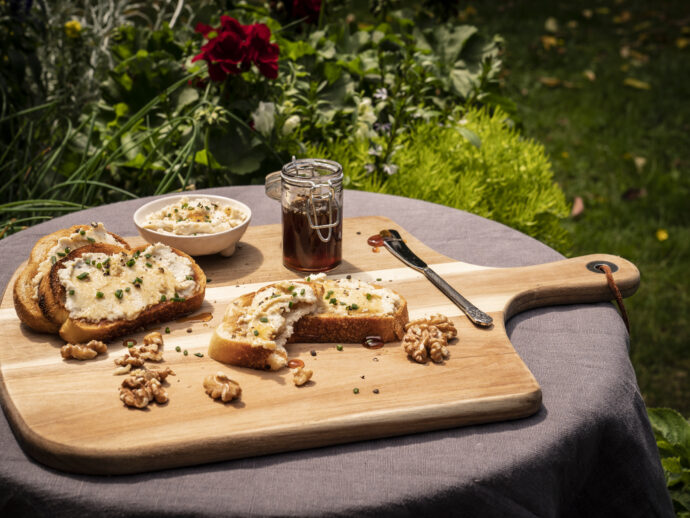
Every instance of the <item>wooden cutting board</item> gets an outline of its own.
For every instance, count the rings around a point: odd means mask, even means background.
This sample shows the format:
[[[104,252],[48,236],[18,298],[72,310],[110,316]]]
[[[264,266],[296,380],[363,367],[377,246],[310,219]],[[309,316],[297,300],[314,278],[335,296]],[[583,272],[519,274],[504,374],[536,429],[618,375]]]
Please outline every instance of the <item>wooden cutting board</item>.
[[[212,321],[168,322],[171,333],[165,335],[165,362],[177,375],[168,378],[169,403],[162,405],[151,404],[146,410],[129,409],[120,402],[117,391],[123,377],[113,375],[113,360],[124,355],[122,340],[110,343],[108,354],[87,362],[61,359],[59,349],[64,343],[57,337],[34,333],[20,323],[13,310],[11,280],[0,306],[0,395],[5,412],[24,449],[38,461],[64,471],[98,474],[133,473],[416,432],[525,417],[540,409],[542,390],[507,338],[504,322],[510,316],[531,307],[612,299],[604,274],[588,271],[586,264],[605,260],[619,266],[614,277],[625,297],[635,292],[640,274],[633,264],[617,256],[595,255],[524,268],[490,268],[454,261],[432,250],[390,220],[378,216],[345,220],[344,229],[343,264],[332,274],[379,282],[398,291],[407,299],[411,318],[440,312],[452,318],[458,330],[459,340],[449,347],[451,356],[444,364],[418,364],[408,359],[397,342],[372,351],[359,344],[344,344],[341,352],[332,344],[289,344],[289,358],[300,358],[314,373],[313,381],[302,387],[294,387],[290,371],[264,372],[223,365],[207,357],[207,344],[229,301],[266,283],[297,276],[281,265],[280,225],[250,227],[233,258],[207,257],[198,260],[210,280],[204,304],[198,313],[212,312]],[[398,228],[410,247],[473,303],[493,316],[496,325],[489,329],[477,328],[420,274],[406,267],[384,249],[374,254],[365,239],[383,228]],[[210,399],[203,391],[202,378],[219,370],[229,374],[243,389],[241,400],[226,405]],[[141,343],[144,332],[128,336]],[[140,238],[131,238],[132,244],[140,244]],[[187,357],[174,349],[188,350]]]

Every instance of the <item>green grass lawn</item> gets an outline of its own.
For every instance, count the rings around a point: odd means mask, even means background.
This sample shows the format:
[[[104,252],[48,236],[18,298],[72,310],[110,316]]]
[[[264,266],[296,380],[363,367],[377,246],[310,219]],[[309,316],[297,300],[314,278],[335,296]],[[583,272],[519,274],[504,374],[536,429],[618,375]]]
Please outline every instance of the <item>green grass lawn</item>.
[[[552,161],[556,178],[571,203],[579,196],[584,201],[584,211],[566,223],[573,236],[573,248],[561,251],[572,256],[601,252],[618,254],[634,262],[642,272],[639,292],[625,302],[631,319],[631,356],[647,406],[670,406],[690,416],[690,339],[688,335],[690,239],[690,2],[608,1],[557,3],[542,1],[483,3],[475,15],[470,8],[467,21],[505,37],[504,91],[518,103],[517,120],[526,135],[544,143]]]

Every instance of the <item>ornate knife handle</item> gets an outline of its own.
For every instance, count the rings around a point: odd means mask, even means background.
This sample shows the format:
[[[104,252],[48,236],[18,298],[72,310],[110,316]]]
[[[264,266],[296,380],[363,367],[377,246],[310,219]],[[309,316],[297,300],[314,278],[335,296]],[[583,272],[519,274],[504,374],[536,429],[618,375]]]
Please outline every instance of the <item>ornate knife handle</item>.
[[[466,314],[471,321],[478,326],[487,327],[492,325],[493,321],[492,317],[480,310],[459,293],[434,271],[431,268],[427,267],[421,270],[424,275],[445,295]]]

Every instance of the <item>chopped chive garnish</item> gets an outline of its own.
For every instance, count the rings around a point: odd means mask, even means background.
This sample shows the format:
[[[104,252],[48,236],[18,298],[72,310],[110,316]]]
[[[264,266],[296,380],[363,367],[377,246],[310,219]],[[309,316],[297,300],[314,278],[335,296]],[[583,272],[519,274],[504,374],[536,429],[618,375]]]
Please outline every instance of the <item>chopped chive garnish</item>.
[[[358,305],[354,303],[347,307],[348,310],[356,310],[360,307]]]
[[[353,391],[354,394],[358,394],[359,393],[359,389],[358,388],[354,388]]]
[[[186,350],[184,350],[183,353],[184,356],[187,356],[188,355],[188,351]]]
[[[84,272],[78,275],[77,274],[77,279],[82,280],[86,279],[89,275],[89,273],[88,272]]]
[[[171,299],[172,301],[177,302],[184,302],[186,299],[183,297],[177,296],[177,295]]]
[[[152,266],[152,264],[148,262],[145,263],[147,267],[151,268]]]
[[[130,287],[126,287],[125,290],[126,292],[130,292]]]
[[[130,340],[126,341],[126,346],[129,348],[133,347],[135,344],[135,342]]]
[[[253,333],[256,337],[257,336],[259,335],[259,331],[258,330],[254,330]]]
[[[193,354],[198,357],[203,357],[203,354],[198,352]]]
[[[169,327],[166,327],[165,329],[165,333],[168,334],[171,332]]]
[[[51,263],[54,264],[57,262],[57,258],[55,256],[51,256]]]
[[[261,322],[266,323],[268,322],[268,318],[266,317],[261,317],[260,320]]]
[[[140,284],[144,281],[141,278],[137,277],[136,277],[134,281],[131,282],[136,285],[139,284]]]
[[[181,351],[181,347],[180,346],[176,346],[175,348],[176,352],[180,352]]]
[[[188,204],[189,203],[185,203],[180,207],[185,208],[187,208]]]
[[[133,258],[129,260],[128,260],[126,264],[128,267],[132,267],[135,263],[135,259]]]
[[[304,295],[305,293],[305,289],[301,289],[300,294],[300,295]]]
[[[145,253],[145,258],[149,259],[150,257],[151,259],[152,254],[148,253],[146,255]]]
[[[104,296],[103,292],[97,291],[96,294],[96,298],[100,298],[99,299],[104,297]]]
[[[100,262],[96,264],[96,268],[98,269],[102,269],[102,262],[101,264]]]
[[[141,252],[139,251],[141,250],[137,250],[133,255],[133,256],[135,259],[139,257]]]
[[[85,231],[84,230],[80,230],[79,234],[83,236],[85,235]]]
[[[160,302],[165,302],[167,299],[166,295],[164,293],[160,298]]]
[[[310,280],[310,276],[308,276],[305,278],[306,282],[310,282],[311,278]]]
[[[332,297],[330,296],[334,293],[333,290],[329,290],[324,298],[328,299]]]
[[[297,294],[294,290],[292,293],[292,297],[297,297]]]
[[[336,346],[336,348],[338,351],[342,351],[343,349],[343,345],[340,345],[340,344]]]
[[[292,292],[293,291],[295,287],[294,285],[291,285],[287,288],[288,292]]]
[[[212,279],[208,278],[206,280],[207,283],[211,283],[212,281]]]
[[[70,294],[68,295],[74,295],[75,291],[74,289],[70,289],[68,293]]]
[[[186,280],[194,280],[194,276],[192,275],[187,275],[186,278]]]
[[[346,305],[346,303],[342,301],[340,301],[339,304],[342,305]]]
[[[279,296],[279,295],[275,293],[271,295],[272,300],[274,298],[280,297]]]
[[[336,298],[331,298],[329,301],[329,303],[334,305],[338,303],[337,302]]]
[[[68,247],[67,246],[64,250],[65,255],[66,254],[70,253],[71,249]]]
[[[123,290],[121,289],[119,289],[115,291],[115,295],[118,299],[122,299],[123,295]]]
[[[376,281],[381,281],[382,279],[381,278],[377,278]]]
[[[372,296],[372,294],[368,293],[366,295],[367,300],[371,300]]]
[[[288,305],[290,309],[291,308],[293,307],[293,302],[291,301],[290,300]]]
[[[91,243],[95,243],[95,239],[90,237],[87,237],[87,240]]]
[[[88,258],[84,260],[85,264],[90,265],[91,263],[90,258],[89,260]]]
[[[61,257],[65,257],[66,254],[62,252],[57,252],[57,255]]]

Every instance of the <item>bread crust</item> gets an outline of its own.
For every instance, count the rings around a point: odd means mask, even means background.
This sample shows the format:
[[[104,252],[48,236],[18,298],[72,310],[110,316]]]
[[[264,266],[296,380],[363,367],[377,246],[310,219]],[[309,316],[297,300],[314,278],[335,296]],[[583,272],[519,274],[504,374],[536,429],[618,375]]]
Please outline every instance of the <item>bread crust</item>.
[[[58,274],[65,262],[89,253],[104,253],[112,255],[122,252],[132,253],[145,250],[148,246],[143,246],[129,250],[116,246],[103,243],[96,243],[78,249],[71,252],[52,267],[50,273],[41,282],[39,289],[39,301],[42,311],[55,323],[59,326],[59,334],[66,341],[72,343],[83,343],[94,339],[104,341],[129,333],[139,328],[156,322],[172,320],[199,308],[204,300],[206,284],[205,274],[192,258],[183,252],[172,248],[173,253],[190,260],[198,290],[182,302],[167,301],[158,303],[147,308],[133,320],[103,320],[96,322],[71,318],[65,307],[65,290],[60,282]]]
[[[38,273],[39,265],[47,258],[48,254],[61,238],[70,236],[80,230],[88,230],[90,225],[74,225],[74,226],[51,233],[39,239],[31,250],[27,264],[16,278],[13,288],[13,301],[17,315],[23,323],[35,331],[45,333],[57,333],[59,329],[58,324],[44,314],[40,306],[39,301],[33,298],[34,292],[32,281]],[[129,244],[121,237],[111,232],[107,232],[126,250],[130,249]]]

